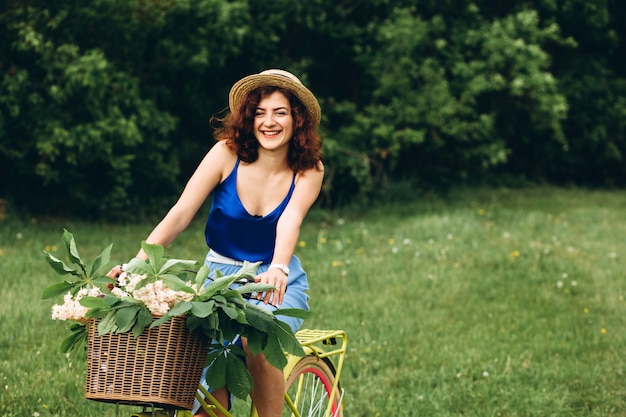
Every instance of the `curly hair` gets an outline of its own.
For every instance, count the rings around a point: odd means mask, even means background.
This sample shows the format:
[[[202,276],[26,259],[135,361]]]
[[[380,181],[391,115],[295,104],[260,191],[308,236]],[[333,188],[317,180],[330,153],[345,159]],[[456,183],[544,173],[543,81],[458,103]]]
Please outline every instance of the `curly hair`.
[[[257,108],[262,99],[277,91],[281,92],[290,102],[294,128],[294,133],[289,145],[288,156],[288,164],[295,173],[299,173],[317,166],[322,159],[321,149],[322,143],[316,128],[308,117],[304,106],[296,96],[286,89],[270,86],[264,86],[251,91],[242,103],[238,113],[229,113],[224,118],[212,117],[212,122],[218,122],[219,126],[215,130],[214,136],[217,141],[225,140],[228,147],[235,152],[242,161],[248,163],[254,162],[258,157],[258,148],[259,144],[254,133],[254,119]]]

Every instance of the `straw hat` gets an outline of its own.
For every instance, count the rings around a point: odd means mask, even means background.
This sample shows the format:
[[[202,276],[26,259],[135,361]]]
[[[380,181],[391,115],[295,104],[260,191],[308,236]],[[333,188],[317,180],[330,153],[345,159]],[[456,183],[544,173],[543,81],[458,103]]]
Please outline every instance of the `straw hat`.
[[[250,75],[240,80],[234,84],[229,93],[229,107],[231,112],[238,111],[242,100],[253,90],[259,87],[268,86],[273,86],[285,89],[293,93],[305,107],[315,127],[319,125],[321,118],[321,111],[320,106],[316,98],[310,90],[306,88],[296,76],[286,71],[278,69],[270,69],[257,74]]]

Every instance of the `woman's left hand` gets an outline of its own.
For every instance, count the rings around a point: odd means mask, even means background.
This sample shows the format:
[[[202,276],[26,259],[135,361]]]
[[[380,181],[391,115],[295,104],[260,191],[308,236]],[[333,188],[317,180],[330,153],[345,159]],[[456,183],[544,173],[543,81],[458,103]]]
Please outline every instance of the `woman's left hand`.
[[[276,306],[282,304],[288,281],[287,277],[279,268],[272,268],[262,273],[255,278],[255,282],[271,285],[273,285],[276,289],[272,291],[268,291],[264,293],[260,293],[256,296],[258,300],[263,300],[264,304],[269,304]]]

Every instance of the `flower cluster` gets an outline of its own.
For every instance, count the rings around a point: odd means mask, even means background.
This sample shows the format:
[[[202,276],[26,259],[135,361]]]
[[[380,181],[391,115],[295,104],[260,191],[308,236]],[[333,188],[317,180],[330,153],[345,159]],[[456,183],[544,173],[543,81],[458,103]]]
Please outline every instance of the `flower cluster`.
[[[103,295],[98,287],[94,287],[89,289],[85,288],[80,289],[74,297],[70,292],[66,293],[63,299],[64,303],[60,305],[56,304],[52,306],[52,320],[73,320],[84,324],[87,322],[86,313],[90,309],[79,304],[81,299],[86,296],[98,297]]]
[[[143,286],[137,285],[148,276],[144,275],[123,272],[118,276],[116,285],[111,290],[111,294],[121,299],[130,298],[142,302],[154,316],[163,316],[180,301],[191,301],[197,293],[196,285],[187,284],[194,289],[194,293],[172,290],[161,279]],[[71,292],[64,294],[63,304],[55,304],[52,308],[52,320],[71,320],[85,324],[88,320],[86,316],[89,308],[82,305],[80,301],[84,296],[97,297],[105,296],[97,286],[90,288],[82,288],[73,296]]]
[[[126,295],[144,303],[153,316],[163,316],[175,305],[181,301],[191,301],[195,294],[181,291],[175,291],[171,289],[161,280],[150,283],[138,289],[135,289],[137,284],[146,277],[144,275],[132,274],[124,272],[118,278],[119,287],[112,289],[112,294],[122,298]],[[190,286],[193,287],[190,283],[186,283]],[[193,292],[198,292],[195,288]]]

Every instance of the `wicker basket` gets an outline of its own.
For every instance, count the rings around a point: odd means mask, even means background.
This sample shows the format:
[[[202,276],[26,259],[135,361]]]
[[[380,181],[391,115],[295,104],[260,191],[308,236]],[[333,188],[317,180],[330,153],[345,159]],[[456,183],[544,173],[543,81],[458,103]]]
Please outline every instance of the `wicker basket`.
[[[152,329],[148,329],[136,339],[131,333],[98,335],[98,321],[91,319],[88,324],[86,392],[86,398],[99,401],[149,405],[187,409],[191,409],[208,352],[209,340],[200,335],[190,333],[186,328],[184,317],[174,317],[169,321]]]

